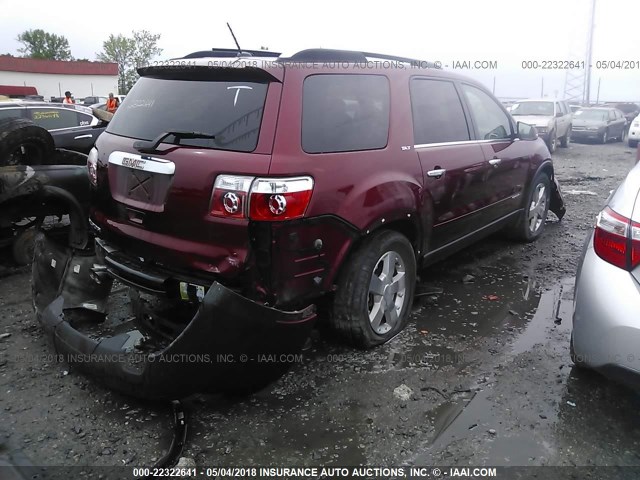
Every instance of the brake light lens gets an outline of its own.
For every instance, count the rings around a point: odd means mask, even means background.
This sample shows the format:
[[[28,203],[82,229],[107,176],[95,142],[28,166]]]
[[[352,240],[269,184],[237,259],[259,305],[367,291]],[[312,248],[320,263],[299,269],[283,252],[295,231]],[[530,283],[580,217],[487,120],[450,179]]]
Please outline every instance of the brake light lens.
[[[596,227],[594,237],[594,249],[597,255],[607,262],[625,270],[630,271],[640,264],[640,223],[634,222],[612,210],[612,208],[606,207],[597,217]]]
[[[229,218],[247,218],[260,221],[278,221],[289,220],[303,217],[309,204],[312,195],[314,183],[312,178],[307,176],[287,178],[257,178],[253,177],[223,174],[217,177],[214,185],[210,207],[210,215]]]
[[[246,218],[246,207],[248,200],[248,194],[254,177],[231,175],[219,175],[215,180],[210,207],[210,214],[214,216],[232,218]]]
[[[312,195],[314,183],[312,177],[296,177],[294,178],[257,178],[253,183],[250,195],[249,216],[252,220],[269,221],[289,220],[303,217],[310,201]]]
[[[97,186],[97,166],[98,152],[95,147],[91,149],[87,158],[87,166],[89,179],[91,184],[95,187]]]

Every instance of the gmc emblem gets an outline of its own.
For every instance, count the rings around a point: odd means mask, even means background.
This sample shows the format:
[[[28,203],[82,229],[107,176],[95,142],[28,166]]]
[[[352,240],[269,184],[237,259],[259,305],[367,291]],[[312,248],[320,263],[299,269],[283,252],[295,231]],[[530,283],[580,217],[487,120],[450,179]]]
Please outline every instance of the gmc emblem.
[[[138,169],[143,170],[146,163],[146,160],[145,160],[130,158],[126,157],[122,159],[122,166]]]

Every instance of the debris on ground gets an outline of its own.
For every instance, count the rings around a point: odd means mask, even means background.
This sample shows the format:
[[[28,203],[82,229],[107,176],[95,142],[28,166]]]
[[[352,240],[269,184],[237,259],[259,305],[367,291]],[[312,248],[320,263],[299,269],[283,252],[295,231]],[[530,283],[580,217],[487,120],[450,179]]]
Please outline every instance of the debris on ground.
[[[401,384],[401,385],[395,388],[393,392],[395,397],[403,401],[406,401],[410,400],[413,393],[412,389],[406,385],[405,384]]]

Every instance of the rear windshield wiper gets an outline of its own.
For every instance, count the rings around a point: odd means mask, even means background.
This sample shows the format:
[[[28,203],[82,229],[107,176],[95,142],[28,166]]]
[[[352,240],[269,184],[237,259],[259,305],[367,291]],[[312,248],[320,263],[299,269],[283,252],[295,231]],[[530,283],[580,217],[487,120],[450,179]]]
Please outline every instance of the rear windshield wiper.
[[[153,140],[141,140],[134,142],[133,147],[141,153],[153,153],[157,152],[157,148],[164,139],[170,136],[174,136],[178,139],[216,139],[215,135],[207,133],[191,131],[170,131],[168,132],[164,132],[159,135]]]

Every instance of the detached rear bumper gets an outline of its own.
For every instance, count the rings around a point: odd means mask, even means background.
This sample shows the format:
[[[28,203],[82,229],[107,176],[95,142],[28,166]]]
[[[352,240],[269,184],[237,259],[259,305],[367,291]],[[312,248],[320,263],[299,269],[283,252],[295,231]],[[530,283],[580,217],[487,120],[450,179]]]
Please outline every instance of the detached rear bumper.
[[[43,236],[37,242],[33,281],[34,301],[40,322],[49,334],[57,353],[63,356],[69,364],[97,377],[116,390],[138,397],[153,399],[182,398],[194,393],[247,390],[256,389],[278,378],[291,364],[300,360],[300,352],[316,319],[315,306],[299,311],[287,312],[269,308],[247,299],[216,282],[209,288],[191,321],[165,348],[150,354],[137,352],[135,346],[143,335],[136,329],[110,337],[95,339],[75,329],[65,318],[65,310],[88,311],[104,311],[110,284],[100,283],[92,273],[97,257],[89,255],[75,255]]]

